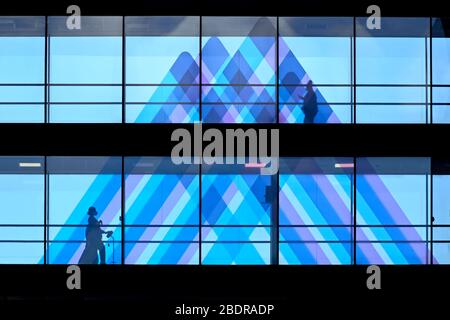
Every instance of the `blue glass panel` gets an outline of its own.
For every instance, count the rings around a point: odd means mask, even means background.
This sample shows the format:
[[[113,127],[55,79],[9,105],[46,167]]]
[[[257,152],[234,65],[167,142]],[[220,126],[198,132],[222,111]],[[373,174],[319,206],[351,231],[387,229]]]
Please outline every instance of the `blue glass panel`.
[[[126,221],[125,238],[127,242],[125,248],[125,263],[130,264],[198,264],[198,244],[199,186],[199,179],[197,175],[187,174],[156,174],[131,174],[126,177]]]
[[[0,201],[2,204],[2,213],[0,213],[0,264],[34,264],[43,263],[44,249],[44,178],[42,170],[43,162],[43,158],[37,157],[0,157]]]
[[[126,33],[126,76],[127,90],[126,99],[127,103],[133,102],[143,105],[138,107],[128,103],[126,121],[133,123],[186,123],[198,121],[199,113],[198,107],[193,105],[199,103],[199,56],[200,40],[198,36],[199,30],[199,17],[127,17],[125,21]]]
[[[270,260],[270,244],[271,204],[265,202],[266,188],[271,184],[271,177],[252,174],[208,174],[202,175],[202,238],[212,243],[202,243],[202,263],[207,264],[267,264]],[[265,225],[265,227],[258,227],[258,225]]]
[[[44,56],[45,52],[45,36],[0,36],[0,70],[3,70],[0,74],[0,83],[43,84],[44,82],[44,64],[45,60]]]
[[[429,251],[426,243],[428,234],[425,226],[428,220],[429,200],[429,178],[426,173],[427,160],[420,158],[399,159],[395,158],[357,158],[359,168],[356,183],[357,193],[356,197],[357,213],[356,220],[358,224],[357,233],[357,263],[364,264],[425,264],[428,260]]]
[[[79,103],[79,106],[50,106],[49,115],[50,122],[89,122],[93,123],[114,122],[122,122],[121,106],[116,107],[107,103],[122,103],[122,37],[116,36],[83,35],[71,36],[62,36],[58,34],[50,37],[50,55],[49,78],[50,84],[64,84],[64,86],[51,86],[49,99],[51,103],[68,104]],[[90,103],[104,103],[101,107]],[[117,84],[117,86],[106,86],[109,84]],[[84,86],[75,86],[78,84],[84,84]]]
[[[210,104],[208,113],[204,113],[203,121],[212,123],[219,122],[236,123],[275,122],[275,117],[269,118],[252,110],[260,107],[251,105],[253,103],[271,103],[275,102],[276,64],[276,26],[275,19],[270,17],[251,17],[246,18],[240,17],[224,17],[220,18],[206,17],[203,20],[202,55],[202,83],[206,85],[202,91],[202,99],[205,104],[213,102],[218,103],[217,107]],[[227,110],[237,103],[251,104],[243,108],[235,108],[229,112]],[[217,111],[214,117],[210,115],[214,108],[226,110]],[[231,23],[234,28],[228,28]],[[254,116],[246,117],[250,113]]]
[[[352,230],[350,226],[352,222],[351,196],[352,188],[352,176],[341,174],[281,174],[280,179],[280,192],[279,196],[280,206],[280,252],[280,263],[285,264],[351,264],[351,250]]]
[[[49,235],[48,258],[49,263],[56,264],[77,264],[85,248],[85,233],[88,221],[88,208],[94,206],[99,214],[97,219],[103,222],[103,229],[113,231],[112,238],[107,239],[103,235],[103,241],[108,243],[117,242],[112,246],[106,246],[106,263],[111,264],[120,263],[120,251],[121,228],[116,226],[120,223],[120,189],[121,181],[119,175],[50,175],[49,186],[49,209],[49,225],[63,225],[56,227],[51,227]],[[77,225],[71,228],[70,225]]]

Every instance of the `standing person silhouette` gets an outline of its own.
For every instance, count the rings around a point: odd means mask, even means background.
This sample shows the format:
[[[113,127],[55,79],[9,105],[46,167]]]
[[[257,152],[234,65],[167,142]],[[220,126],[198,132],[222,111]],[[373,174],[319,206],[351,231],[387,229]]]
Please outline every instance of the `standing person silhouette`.
[[[318,112],[317,102],[317,98],[315,93],[313,89],[313,81],[309,80],[306,86],[306,92],[305,96],[300,96],[299,94],[299,98],[303,100],[303,103],[302,110],[305,116],[304,119],[304,123],[314,123],[314,119]]]
[[[90,207],[87,213],[89,215],[88,222],[85,233],[86,239],[86,245],[84,250],[79,260],[79,264],[99,264],[98,255],[99,252],[100,256],[100,264],[106,264],[105,253],[105,247],[102,239],[102,235],[106,234],[108,238],[112,235],[112,231],[105,231],[101,229],[102,221],[97,220],[95,217],[98,214],[95,207]]]

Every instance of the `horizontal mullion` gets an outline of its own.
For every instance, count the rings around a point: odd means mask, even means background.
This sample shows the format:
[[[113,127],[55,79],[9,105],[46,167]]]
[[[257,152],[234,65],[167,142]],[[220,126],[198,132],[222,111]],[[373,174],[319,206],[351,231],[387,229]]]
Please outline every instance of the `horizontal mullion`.
[[[313,87],[338,87],[351,88],[355,85],[353,84],[335,84],[317,83],[313,83]],[[291,83],[284,83],[280,82],[279,85],[279,87],[305,87],[309,84],[305,83],[297,83],[299,84]]]
[[[143,83],[126,83],[125,86],[128,87],[173,87],[197,87],[201,86],[197,83],[192,84],[184,83],[172,83],[174,84],[168,83],[157,84],[155,83],[147,83],[149,84]]]
[[[44,240],[22,240],[18,239],[20,240],[0,240],[0,243],[44,243]]]
[[[445,227],[450,228],[450,224],[446,224],[438,225],[434,224],[432,225],[356,225],[356,227],[361,228],[397,228],[401,227],[405,228],[408,227],[412,228],[425,227]],[[280,224],[279,227],[287,228],[291,228],[330,227],[353,227],[353,224],[321,224],[313,225],[315,224],[301,225],[288,225]],[[125,227],[199,227],[199,224],[175,224],[171,225],[165,224],[126,224]],[[207,225],[203,224],[200,226],[206,228],[210,227],[214,228],[225,227],[231,227],[235,228],[242,227],[271,227],[274,225],[268,225],[252,224],[254,225],[235,224],[221,225],[223,224],[211,225]],[[0,224],[0,227],[44,227],[44,224]],[[48,227],[81,227],[88,226],[88,224],[47,224]],[[106,225],[106,224],[102,227],[119,227],[123,225],[117,224]]]
[[[276,102],[204,102],[203,100],[202,105],[217,105],[221,106],[232,105],[250,105],[254,106],[261,105],[269,105],[276,106]]]
[[[46,104],[51,105],[81,105],[85,104],[86,105],[122,105],[122,102],[49,102]]]
[[[377,240],[369,241],[371,240],[357,240],[355,244],[364,243],[421,243],[425,244],[432,243],[450,243],[450,240]],[[128,240],[123,241],[121,240],[114,240],[110,238],[102,242],[134,243],[199,243],[199,240],[160,240],[162,241],[154,240],[140,240],[136,241]],[[354,243],[354,240],[280,240],[279,243]],[[228,243],[232,244],[249,243],[262,243],[271,244],[270,240],[265,241],[237,240],[201,240],[202,244],[206,243],[211,244],[221,243],[225,244]],[[0,240],[0,243],[44,243],[44,240],[17,240],[14,239],[10,240]],[[86,240],[47,240],[47,243],[86,243]]]
[[[0,102],[0,106],[3,105],[40,105],[44,106],[45,104],[45,102]]]
[[[0,87],[23,87],[21,86],[29,87],[27,86],[36,87],[44,87],[45,85],[45,83],[0,83]]]
[[[46,86],[51,87],[70,87],[75,86],[88,87],[105,86],[109,86],[122,87],[122,84],[120,83],[50,83]]]
[[[269,105],[274,106],[277,104],[274,102],[202,102],[203,105],[216,105],[220,106],[233,104],[234,105],[250,105],[254,106],[259,105]],[[165,105],[182,104],[191,105],[198,105],[201,103],[199,102],[127,102],[124,104],[129,105]]]
[[[274,84],[268,84],[254,83],[256,84],[248,83],[232,83],[228,84],[216,83],[202,83],[201,87],[212,87],[216,86],[221,87],[223,86],[228,87],[275,87],[278,85]]]
[[[358,240],[357,239],[356,244],[363,243],[425,243],[431,243],[431,240],[372,240],[374,241],[366,240]],[[278,242],[283,243],[355,243],[355,241],[351,240],[281,240]]]
[[[349,106],[353,106],[353,103],[351,102],[318,102],[317,104],[318,106],[325,105],[338,105]],[[280,105],[303,105],[303,102],[301,101],[297,102],[280,102]]]
[[[356,87],[450,87],[450,84],[358,84],[340,84],[314,83],[313,87],[349,87],[347,88]],[[132,87],[135,86],[155,86],[160,87],[169,86],[167,87],[176,86],[200,86],[200,83],[163,83],[159,84],[155,83],[126,83],[123,85]],[[114,86],[121,87],[123,83],[48,83],[47,87],[58,86]],[[219,83],[215,84],[209,83],[202,83],[201,86],[209,87],[214,86],[253,86],[257,87],[261,86],[276,87],[276,84],[246,83],[233,83],[229,84]],[[45,86],[45,83],[0,83],[0,87],[5,86]],[[306,87],[307,83],[300,83],[296,84],[292,83],[283,83],[279,82],[279,87]]]
[[[127,102],[124,104],[129,105],[168,105],[176,105],[180,104],[189,105],[199,105],[199,102],[169,102],[165,101],[167,102]]]
[[[431,103],[427,102],[391,102],[387,103],[379,102],[360,102],[356,101],[356,107],[358,107],[358,105],[379,105],[383,106],[388,105],[408,105],[406,106],[412,105],[427,106]]]

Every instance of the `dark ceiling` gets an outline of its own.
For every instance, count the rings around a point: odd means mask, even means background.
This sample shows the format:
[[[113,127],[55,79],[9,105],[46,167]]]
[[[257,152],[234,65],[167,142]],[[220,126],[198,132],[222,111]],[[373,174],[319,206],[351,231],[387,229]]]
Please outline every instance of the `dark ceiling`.
[[[218,0],[160,0],[129,0],[125,1],[109,0],[71,0],[47,1],[25,0],[21,1],[5,0],[0,5],[0,15],[64,15],[67,7],[73,4],[80,5],[83,15],[257,15],[306,16],[364,16],[369,5],[375,4],[380,6],[382,15],[387,16],[450,16],[450,11],[446,10],[446,1],[429,0],[425,3],[401,0],[397,1],[373,1],[363,0],[359,1],[301,0],[278,0],[274,1],[252,0],[228,0],[224,1]]]

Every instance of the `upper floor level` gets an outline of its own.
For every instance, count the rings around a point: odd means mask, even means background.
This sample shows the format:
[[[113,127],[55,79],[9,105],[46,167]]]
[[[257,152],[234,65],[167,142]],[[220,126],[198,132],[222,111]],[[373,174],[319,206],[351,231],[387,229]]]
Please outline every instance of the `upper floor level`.
[[[66,16],[37,16],[5,17],[0,18],[0,123],[191,123],[201,121],[205,123],[319,123],[323,124],[358,123],[450,123],[450,53],[449,20],[431,17],[405,18],[383,17],[380,29],[368,29],[366,17],[244,17],[170,16],[96,16],[81,16],[81,29],[69,29]]]

